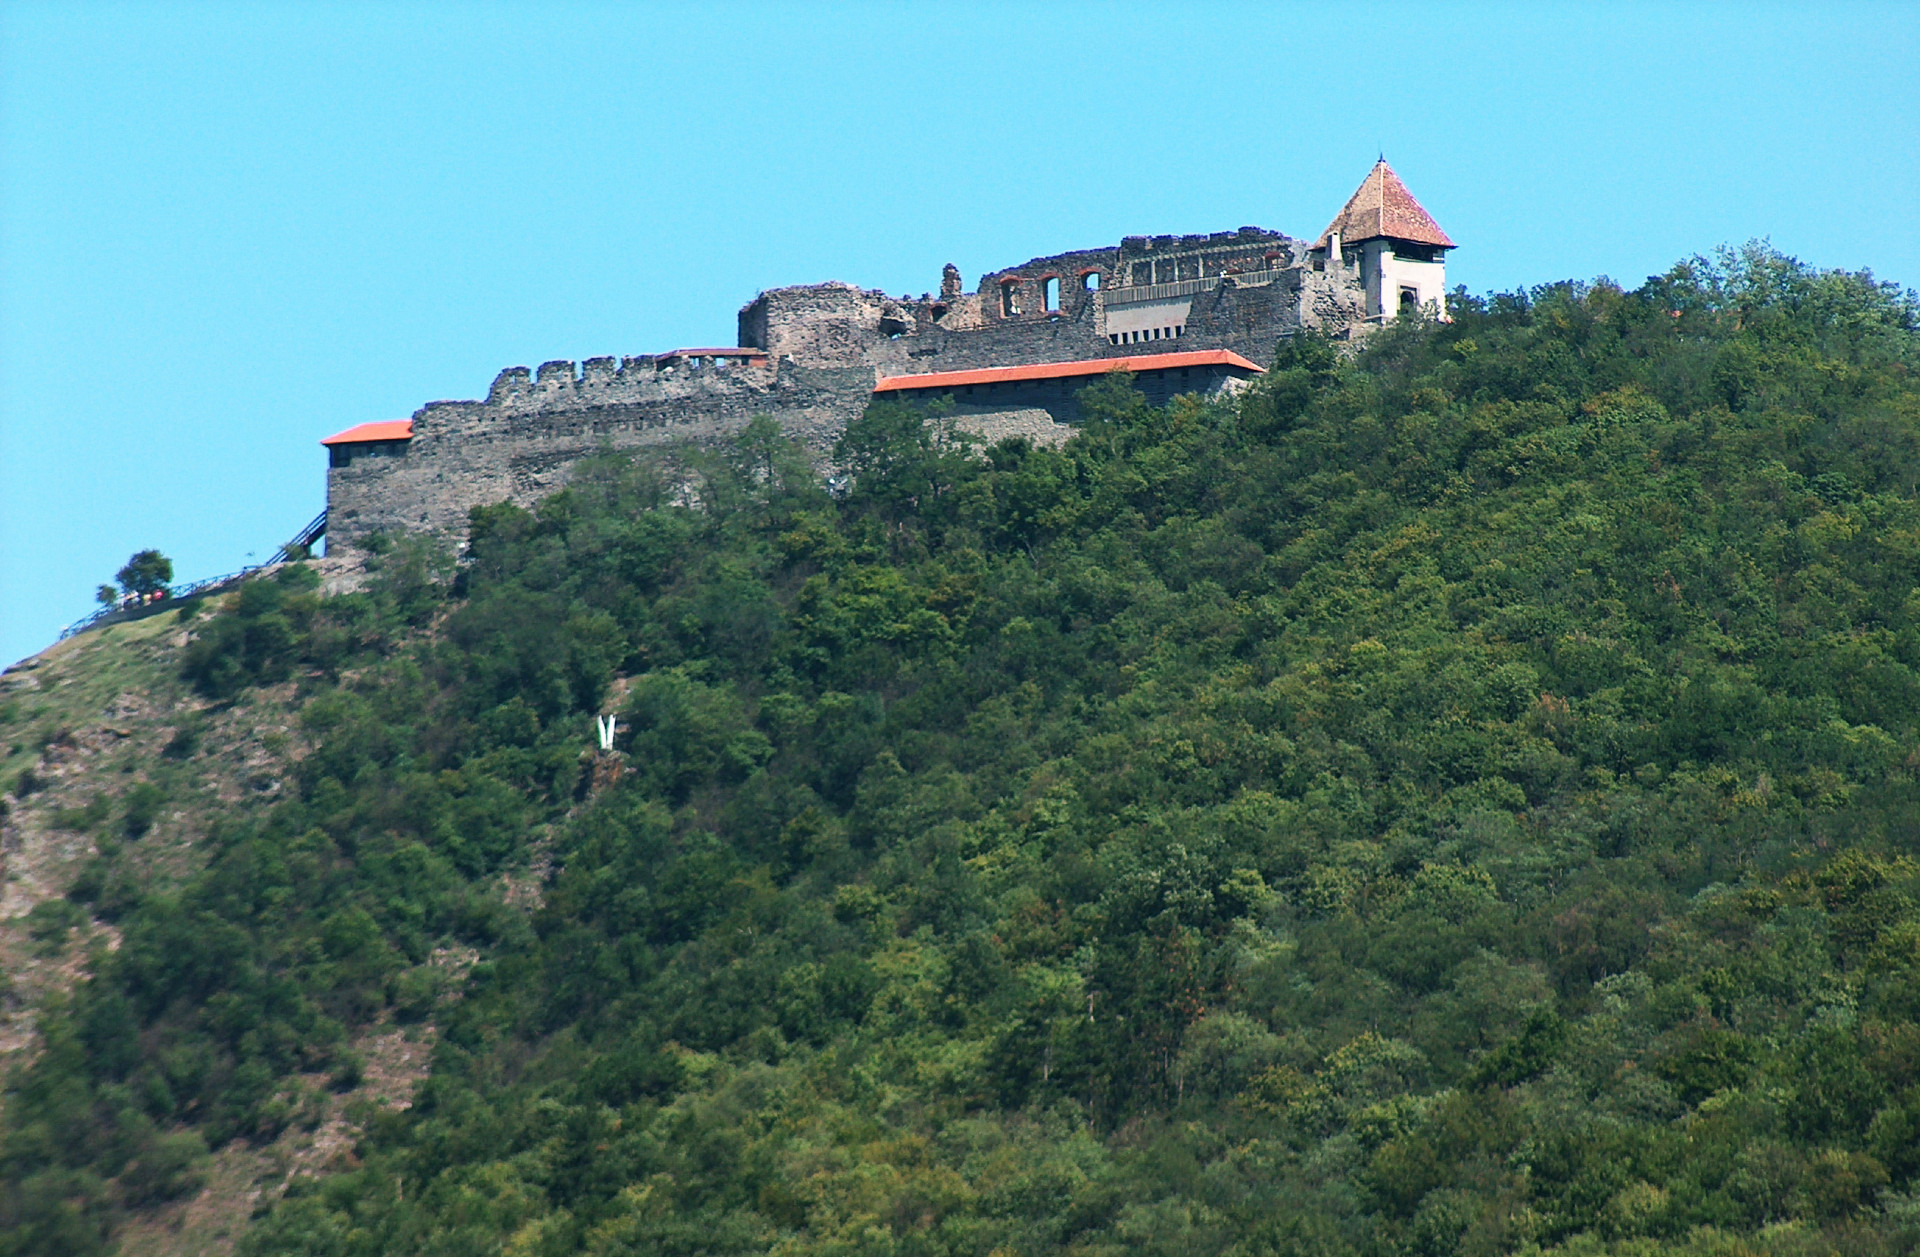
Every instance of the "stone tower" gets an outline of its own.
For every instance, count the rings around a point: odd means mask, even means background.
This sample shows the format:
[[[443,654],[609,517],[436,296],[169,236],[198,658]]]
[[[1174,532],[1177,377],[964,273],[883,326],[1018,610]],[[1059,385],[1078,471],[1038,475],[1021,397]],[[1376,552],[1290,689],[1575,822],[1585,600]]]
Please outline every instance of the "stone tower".
[[[1366,295],[1366,316],[1370,322],[1386,322],[1407,309],[1421,309],[1431,317],[1446,319],[1444,254],[1455,245],[1382,158],[1320,237],[1315,249],[1324,251],[1328,266],[1357,266]]]

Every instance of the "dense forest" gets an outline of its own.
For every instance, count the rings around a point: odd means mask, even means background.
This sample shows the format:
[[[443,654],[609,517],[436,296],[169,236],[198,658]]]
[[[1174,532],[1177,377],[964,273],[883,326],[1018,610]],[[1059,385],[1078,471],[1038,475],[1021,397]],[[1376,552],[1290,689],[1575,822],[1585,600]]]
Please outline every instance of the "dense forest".
[[[1454,302],[1452,322],[1388,326],[1358,350],[1303,336],[1241,397],[1152,408],[1118,375],[1088,389],[1081,432],[1062,449],[977,445],[943,414],[878,403],[844,435],[834,488],[765,421],[724,447],[594,463],[539,509],[480,509],[458,558],[404,537],[377,546],[366,591],[324,598],[296,564],[191,619],[180,674],[216,705],[292,682],[304,740],[295,789],[210,838],[201,864],[171,881],[124,874],[136,823],[106,814],[70,910],[113,924],[121,942],[42,1021],[43,1050],[7,1083],[0,1252],[73,1255],[111,1250],[118,1218],[196,1189],[210,1155],[279,1134],[356,1077],[355,1037],[372,1024],[436,1025],[431,1071],[410,1108],[368,1108],[351,1151],[257,1209],[242,1254],[1020,1255],[1893,1254],[1920,1249],[1920,309],[1911,293],[1750,248],[1683,264],[1631,292],[1602,281]],[[594,715],[620,712],[616,753],[598,752]]]

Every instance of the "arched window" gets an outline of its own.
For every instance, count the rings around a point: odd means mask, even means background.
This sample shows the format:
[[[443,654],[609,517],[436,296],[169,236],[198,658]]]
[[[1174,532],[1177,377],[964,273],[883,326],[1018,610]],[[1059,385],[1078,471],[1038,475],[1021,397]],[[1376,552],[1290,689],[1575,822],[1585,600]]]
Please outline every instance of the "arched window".
[[[1099,271],[1090,270],[1081,274],[1081,284],[1083,292],[1090,292],[1097,291],[1101,285],[1101,276]]]
[[[1044,309],[1049,312],[1058,312],[1060,308],[1060,280],[1058,276],[1049,276],[1043,280],[1043,295]]]
[[[1018,294],[1018,281],[1014,279],[1006,279],[1001,282],[1002,299],[1001,303],[1003,316],[1009,317],[1016,316],[1020,313],[1020,306]]]
[[[1416,309],[1419,304],[1419,295],[1417,289],[1409,287],[1401,287],[1399,295],[1399,306],[1402,311]]]

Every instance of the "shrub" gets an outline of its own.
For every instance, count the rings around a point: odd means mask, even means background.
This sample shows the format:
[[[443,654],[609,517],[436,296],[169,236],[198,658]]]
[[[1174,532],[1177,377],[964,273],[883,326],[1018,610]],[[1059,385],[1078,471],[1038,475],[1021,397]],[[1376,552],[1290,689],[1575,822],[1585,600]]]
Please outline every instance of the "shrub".
[[[164,791],[156,785],[146,782],[139,782],[129,789],[123,801],[123,824],[126,835],[132,839],[139,839],[147,833],[157,818],[166,797]]]

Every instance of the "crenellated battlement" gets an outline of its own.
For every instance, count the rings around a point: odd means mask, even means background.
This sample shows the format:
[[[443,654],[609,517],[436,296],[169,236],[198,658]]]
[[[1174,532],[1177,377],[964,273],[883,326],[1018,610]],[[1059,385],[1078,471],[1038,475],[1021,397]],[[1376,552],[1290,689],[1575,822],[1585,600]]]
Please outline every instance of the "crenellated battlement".
[[[485,404],[511,410],[569,408],[585,405],[652,400],[693,390],[765,387],[778,367],[767,354],[735,349],[704,349],[625,357],[601,356],[580,361],[554,360],[543,363],[535,371],[521,365],[502,369],[488,390]]]

